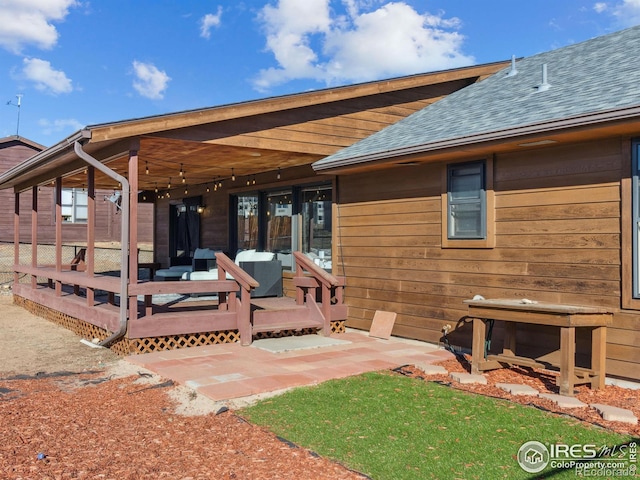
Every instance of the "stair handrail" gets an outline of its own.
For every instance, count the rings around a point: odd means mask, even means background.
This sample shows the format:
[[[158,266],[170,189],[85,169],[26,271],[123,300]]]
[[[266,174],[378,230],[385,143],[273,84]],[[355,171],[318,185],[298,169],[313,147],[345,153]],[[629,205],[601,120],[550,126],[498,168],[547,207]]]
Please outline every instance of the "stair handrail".
[[[301,252],[295,251],[293,253],[296,263],[296,276],[303,276],[305,270],[312,274],[313,277],[320,281],[324,285],[331,287],[339,286],[341,283],[340,279],[333,275],[314,263],[311,259]]]
[[[331,331],[332,290],[335,290],[335,297],[336,305],[342,305],[344,297],[343,292],[345,285],[345,277],[336,277],[314,263],[311,259],[301,252],[297,251],[293,252],[296,265],[296,277],[300,279],[304,277],[305,270],[309,273],[321,288],[321,311],[323,318],[323,324],[322,331],[324,335],[329,335]],[[305,287],[298,283],[296,294],[296,301],[299,305],[305,302],[316,302],[315,294],[305,293]]]
[[[259,282],[252,277],[240,267],[233,262],[228,256],[221,252],[216,252],[216,264],[218,268],[218,279],[225,279],[227,274],[229,274],[240,285],[242,289],[250,290],[259,287]]]
[[[260,283],[237,265],[227,256],[221,252],[216,252],[216,261],[218,272],[218,279],[225,279],[229,275],[237,282],[240,287],[241,292],[239,297],[234,298],[234,293],[231,293],[230,304],[230,308],[235,309],[238,315],[238,328],[242,345],[250,345],[252,340],[251,313],[251,304],[250,297],[252,288],[258,288]]]

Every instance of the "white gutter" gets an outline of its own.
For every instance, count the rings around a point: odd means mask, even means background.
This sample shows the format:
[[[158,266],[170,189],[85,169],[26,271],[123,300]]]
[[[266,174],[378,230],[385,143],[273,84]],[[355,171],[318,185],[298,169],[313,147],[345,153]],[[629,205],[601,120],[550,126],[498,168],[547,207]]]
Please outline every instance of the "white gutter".
[[[128,322],[127,310],[128,304],[128,288],[129,266],[128,256],[129,254],[129,230],[130,208],[130,186],[127,179],[92,157],[83,150],[79,139],[74,142],[74,149],[79,158],[83,160],[91,166],[117,181],[122,185],[122,201],[121,210],[122,216],[121,239],[121,260],[120,293],[119,329],[106,339],[99,343],[100,346],[107,346],[125,335],[127,330]]]

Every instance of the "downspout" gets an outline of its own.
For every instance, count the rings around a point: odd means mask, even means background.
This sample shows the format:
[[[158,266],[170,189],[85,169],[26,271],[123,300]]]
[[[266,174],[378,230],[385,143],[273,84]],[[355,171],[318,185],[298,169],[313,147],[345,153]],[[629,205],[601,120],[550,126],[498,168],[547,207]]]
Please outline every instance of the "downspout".
[[[91,166],[117,181],[122,185],[122,202],[121,209],[122,215],[121,238],[121,265],[120,290],[119,329],[106,339],[99,343],[100,346],[106,347],[126,334],[128,323],[127,311],[128,301],[128,293],[129,261],[128,256],[130,205],[130,186],[127,179],[92,157],[83,150],[80,142],[75,140],[74,149],[79,158],[83,160]]]

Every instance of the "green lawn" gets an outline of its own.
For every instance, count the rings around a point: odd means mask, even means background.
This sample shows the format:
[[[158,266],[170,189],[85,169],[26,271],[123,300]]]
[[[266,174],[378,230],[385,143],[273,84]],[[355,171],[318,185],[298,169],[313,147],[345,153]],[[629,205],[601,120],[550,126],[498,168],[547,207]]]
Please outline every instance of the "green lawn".
[[[547,444],[589,444],[613,446],[630,442],[630,438],[593,427],[586,426],[571,418],[563,417],[509,402],[467,393],[434,383],[406,377],[387,372],[378,372],[327,382],[314,387],[296,389],[238,412],[252,422],[264,426],[289,441],[336,460],[377,480],[392,479],[492,479],[575,478],[574,470],[554,471],[550,466],[539,474],[526,473],[517,463],[517,451],[523,443],[534,440]]]

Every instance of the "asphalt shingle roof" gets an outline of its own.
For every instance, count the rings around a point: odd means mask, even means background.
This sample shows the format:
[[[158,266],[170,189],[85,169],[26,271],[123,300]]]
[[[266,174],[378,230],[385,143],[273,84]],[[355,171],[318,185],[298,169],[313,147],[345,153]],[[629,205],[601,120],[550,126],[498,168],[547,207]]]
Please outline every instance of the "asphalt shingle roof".
[[[395,151],[480,134],[500,131],[588,114],[640,105],[640,72],[636,60],[640,47],[640,26],[638,26],[551,51],[525,58],[516,62],[517,75],[508,76],[509,67],[481,81],[456,92],[367,138],[315,163],[313,167],[327,167],[346,160],[364,158],[388,152],[391,157]],[[542,67],[547,64],[547,80],[550,85],[549,90],[541,91],[536,87],[542,83]]]

